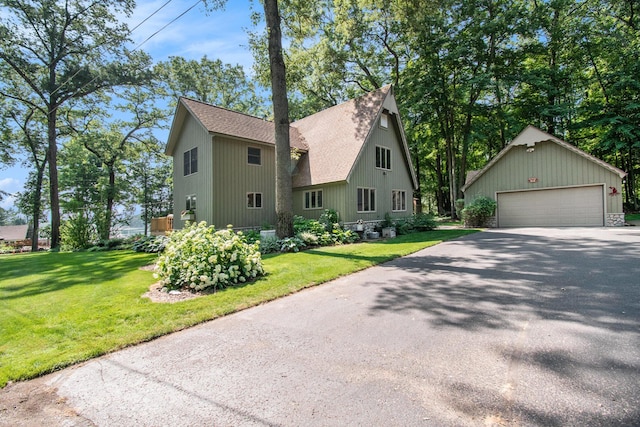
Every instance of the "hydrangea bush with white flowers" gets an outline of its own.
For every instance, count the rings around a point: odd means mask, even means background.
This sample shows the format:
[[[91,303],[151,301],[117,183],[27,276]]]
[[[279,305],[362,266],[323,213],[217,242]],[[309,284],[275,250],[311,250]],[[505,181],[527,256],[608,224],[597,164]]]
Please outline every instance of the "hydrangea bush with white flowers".
[[[162,286],[169,289],[190,288],[194,290],[202,290],[208,288],[217,289],[248,281],[264,273],[258,242],[251,244],[247,242],[242,232],[235,233],[230,226],[223,230],[215,230],[214,226],[209,226],[204,222],[194,223],[181,230],[176,230],[171,234],[164,251],[157,260],[155,270],[155,276],[161,280]]]

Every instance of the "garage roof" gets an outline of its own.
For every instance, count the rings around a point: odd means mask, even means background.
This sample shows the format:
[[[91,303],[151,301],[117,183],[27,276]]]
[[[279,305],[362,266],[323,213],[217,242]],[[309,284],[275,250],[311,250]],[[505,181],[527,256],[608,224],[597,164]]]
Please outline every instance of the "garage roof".
[[[529,125],[517,136],[480,171],[470,171],[467,175],[467,179],[462,189],[463,193],[469,186],[475,182],[485,173],[490,169],[513,148],[517,146],[523,146],[534,147],[537,142],[553,142],[587,159],[616,174],[623,179],[627,174],[623,171],[607,163],[566,142],[533,126]]]

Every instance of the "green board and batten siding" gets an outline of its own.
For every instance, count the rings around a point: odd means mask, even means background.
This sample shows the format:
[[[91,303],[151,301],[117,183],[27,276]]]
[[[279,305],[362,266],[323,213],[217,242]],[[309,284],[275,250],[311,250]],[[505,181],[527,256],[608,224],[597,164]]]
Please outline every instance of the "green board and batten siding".
[[[412,179],[406,164],[412,162],[405,158],[405,153],[400,142],[399,130],[395,125],[396,121],[389,118],[389,125],[387,129],[375,126],[368,142],[364,148],[358,161],[351,175],[346,213],[350,218],[357,217],[366,220],[382,220],[387,212],[392,217],[407,217],[413,213],[413,186]],[[360,187],[376,188],[376,211],[368,213],[357,213],[357,190]],[[376,167],[376,146],[381,146],[391,149],[391,170],[383,170]],[[400,212],[392,212],[392,190],[404,190],[406,194],[406,211]]]
[[[341,182],[294,189],[294,213],[308,218],[318,218],[323,209],[310,210],[303,209],[304,193],[310,190],[323,189],[323,208],[336,210],[342,218],[357,218],[365,221],[382,220],[387,212],[393,217],[407,217],[413,213],[413,185],[404,150],[400,141],[400,132],[394,121],[390,119],[388,128],[375,127],[363,149],[348,182]],[[372,212],[357,212],[357,188],[372,188],[376,190],[376,210]],[[383,147],[391,149],[391,170],[384,170],[376,167],[376,147]],[[406,210],[401,212],[392,212],[392,190],[404,190],[406,194]]]
[[[533,152],[527,152],[528,147],[524,145],[514,146],[500,159],[498,164],[486,171],[481,178],[469,185],[465,190],[465,199],[470,202],[475,197],[483,195],[496,199],[496,194],[500,192],[558,188],[559,187],[584,186],[592,184],[606,184],[606,193],[611,185],[621,191],[622,179],[618,174],[599,165],[590,160],[551,141],[536,142]],[[605,197],[606,212],[613,213],[622,212],[621,197]]]
[[[237,228],[260,226],[266,224],[274,225],[276,221],[275,210],[275,187],[274,183],[275,169],[275,150],[273,146],[221,136],[214,136],[213,141],[213,171],[208,175],[212,177],[212,192],[215,196],[209,209],[212,213],[213,224],[218,228],[223,228],[230,224]],[[262,193],[262,208],[247,208],[247,197],[247,193]],[[248,164],[248,147],[260,148],[261,157],[261,165]]]
[[[176,228],[183,228],[185,221],[180,220],[180,213],[186,206],[186,197],[192,194],[196,195],[196,221],[205,220],[219,229],[231,224],[235,227],[244,227],[266,223],[275,223],[275,191],[272,181],[275,171],[274,147],[265,144],[253,143],[249,144],[245,141],[222,136],[211,136],[192,115],[187,115],[175,148],[174,165],[174,212]],[[198,146],[198,173],[183,177],[182,153]],[[263,208],[259,209],[247,209],[247,196],[249,192],[262,193]],[[249,165],[247,159],[247,146],[260,148],[262,165]]]
[[[211,143],[211,136],[193,116],[187,114],[175,147],[173,159],[174,207],[174,228],[182,228],[186,222],[180,219],[180,212],[186,208],[186,196],[191,195],[196,195],[196,221],[206,216],[206,206],[211,205],[212,194],[205,194],[206,192],[195,190],[209,187],[211,176],[207,171],[211,169],[212,148]],[[198,172],[184,177],[183,153],[195,147],[198,149],[197,159],[198,163]]]
[[[318,219],[323,214],[325,209],[333,209],[338,212],[341,218],[344,218],[343,214],[346,208],[345,202],[346,198],[345,192],[347,187],[343,181],[336,183],[329,183],[322,185],[297,188],[293,188],[293,208],[294,214],[310,219]],[[312,191],[322,190],[323,202],[321,208],[311,209],[304,209],[304,202],[305,192]]]

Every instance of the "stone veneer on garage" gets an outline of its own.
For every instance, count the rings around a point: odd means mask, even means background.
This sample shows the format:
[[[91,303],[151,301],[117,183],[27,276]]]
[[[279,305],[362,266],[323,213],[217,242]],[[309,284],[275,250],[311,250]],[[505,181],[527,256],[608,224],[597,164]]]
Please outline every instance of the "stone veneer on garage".
[[[625,217],[624,213],[610,213],[606,215],[606,227],[620,227],[625,225]],[[487,219],[486,227],[491,228],[496,228],[496,217],[494,216]]]
[[[625,217],[624,213],[610,213],[606,215],[606,226],[611,227],[617,227],[624,226],[625,224]]]

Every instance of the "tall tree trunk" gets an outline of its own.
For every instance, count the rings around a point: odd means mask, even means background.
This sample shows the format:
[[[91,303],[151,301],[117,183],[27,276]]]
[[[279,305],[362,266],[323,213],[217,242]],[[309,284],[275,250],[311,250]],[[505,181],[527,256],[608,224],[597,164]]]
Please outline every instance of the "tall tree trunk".
[[[113,217],[113,208],[115,196],[115,169],[114,164],[107,164],[108,169],[109,179],[107,191],[107,196],[105,216],[104,223],[102,226],[101,234],[100,238],[103,240],[108,240],[110,237],[110,233],[112,225]]]
[[[32,246],[31,248],[32,252],[37,252],[39,248],[39,243],[38,239],[39,231],[39,223],[42,206],[41,199],[42,201],[42,185],[44,178],[44,173],[46,165],[46,157],[42,166],[38,165],[36,181],[36,184],[33,196],[33,206],[32,219],[33,223]]]
[[[444,182],[445,182],[442,169],[442,156],[441,156],[439,143],[437,143],[436,148],[436,157],[435,168],[437,185],[436,190],[436,195],[437,211],[439,216],[443,216],[446,210],[445,205],[445,197],[443,193]]]
[[[143,207],[142,205],[143,213],[142,215],[144,224],[144,236],[148,236],[148,226],[150,221],[149,206],[150,201],[149,180],[149,175],[145,169],[143,172]]]
[[[59,198],[58,176],[57,163],[57,132],[56,128],[57,120],[57,104],[49,104],[48,121],[48,153],[49,175],[50,204],[51,216],[51,248],[56,250],[60,245],[60,230],[61,220]]]
[[[280,18],[277,0],[265,0],[264,5],[269,41],[268,48],[269,52],[272,90],[272,99],[274,111],[275,136],[276,146],[276,215],[277,219],[276,234],[281,238],[293,236],[293,219],[292,186],[290,169],[291,159],[289,132],[289,111],[286,84],[286,73],[282,50],[282,38],[280,24]]]

